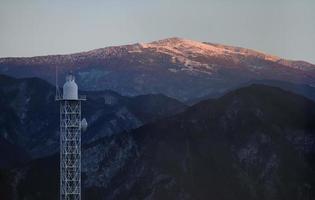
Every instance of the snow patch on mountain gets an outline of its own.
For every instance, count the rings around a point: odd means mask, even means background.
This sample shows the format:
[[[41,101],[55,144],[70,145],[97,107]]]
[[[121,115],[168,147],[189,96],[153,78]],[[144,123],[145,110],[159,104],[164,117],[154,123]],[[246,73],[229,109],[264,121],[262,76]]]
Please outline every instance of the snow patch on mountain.
[[[236,47],[219,44],[200,42],[187,39],[175,38],[170,38],[149,43],[140,43],[137,50],[134,50],[134,52],[141,52],[139,46],[145,50],[146,49],[152,50],[158,53],[169,55],[172,57],[172,61],[176,60],[180,63],[189,68],[190,65],[197,67],[202,67],[206,68],[205,73],[213,74],[210,71],[215,69],[208,63],[210,59],[217,58],[225,60],[230,60],[236,63],[241,63],[249,57],[262,60],[281,64],[291,68],[303,70],[311,70],[315,69],[315,65],[302,61],[296,61],[286,60],[279,57],[254,50],[238,47]],[[257,70],[257,66],[252,66]],[[196,70],[194,67],[192,70]]]

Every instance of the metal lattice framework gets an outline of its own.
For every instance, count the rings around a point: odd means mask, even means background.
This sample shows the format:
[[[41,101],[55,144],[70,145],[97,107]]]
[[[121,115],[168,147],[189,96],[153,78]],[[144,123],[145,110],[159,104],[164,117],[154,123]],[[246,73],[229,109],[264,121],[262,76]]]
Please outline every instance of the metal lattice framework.
[[[84,99],[72,100],[64,100],[60,99],[60,200],[81,200],[81,100]]]

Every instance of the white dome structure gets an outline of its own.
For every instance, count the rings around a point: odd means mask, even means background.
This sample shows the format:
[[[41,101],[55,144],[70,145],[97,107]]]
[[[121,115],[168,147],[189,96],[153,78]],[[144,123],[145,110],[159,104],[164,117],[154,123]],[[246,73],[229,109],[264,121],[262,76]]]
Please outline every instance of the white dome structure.
[[[66,82],[63,87],[63,99],[66,100],[78,100],[78,87],[76,83],[75,84],[75,79],[74,75],[70,74],[66,77]]]

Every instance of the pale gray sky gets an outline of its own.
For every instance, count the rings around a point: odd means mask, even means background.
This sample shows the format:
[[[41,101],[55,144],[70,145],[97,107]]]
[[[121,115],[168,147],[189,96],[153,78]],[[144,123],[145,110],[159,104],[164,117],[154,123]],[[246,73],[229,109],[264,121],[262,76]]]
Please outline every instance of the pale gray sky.
[[[246,47],[277,55],[285,58],[305,60],[315,64],[315,0],[310,0],[0,0],[0,57],[13,56],[29,56],[78,52],[108,46],[151,41],[176,36],[201,41],[226,44]]]

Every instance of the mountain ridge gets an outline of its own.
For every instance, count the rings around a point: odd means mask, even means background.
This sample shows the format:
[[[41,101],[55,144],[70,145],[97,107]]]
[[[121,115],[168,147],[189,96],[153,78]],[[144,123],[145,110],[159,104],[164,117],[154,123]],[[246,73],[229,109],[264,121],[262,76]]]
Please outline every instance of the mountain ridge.
[[[82,55],[87,55],[95,53],[106,52],[106,50],[109,50],[117,48],[125,48],[127,49],[134,46],[140,46],[146,48],[155,45],[162,46],[169,43],[169,44],[178,42],[183,43],[188,43],[193,44],[198,46],[205,45],[204,47],[211,46],[219,48],[233,51],[237,53],[251,53],[256,56],[265,57],[265,59],[273,61],[278,61],[284,63],[282,64],[293,62],[303,64],[313,68],[314,70],[315,65],[309,62],[302,60],[287,59],[261,51],[255,50],[254,49],[241,47],[217,43],[207,42],[201,42],[179,37],[172,37],[150,42],[144,43],[140,42],[124,45],[116,45],[97,48],[89,50],[71,53],[57,54],[51,54],[36,56],[23,56],[17,57],[13,56],[7,57],[0,57],[0,63],[7,60],[16,59],[29,59],[29,58],[33,59],[49,57],[68,57]]]
[[[83,146],[82,162],[83,184],[83,196],[87,199],[110,199],[114,200],[125,199],[201,199],[214,199],[239,200],[243,199],[260,200],[279,199],[277,200],[310,199],[315,196],[314,186],[315,124],[315,103],[307,98],[273,87],[258,85],[252,85],[231,92],[216,100],[206,100],[189,108],[184,112],[143,126],[121,134],[103,138]],[[17,174],[21,171],[26,173],[16,184],[19,197],[32,197],[36,199],[56,199],[58,194],[58,180],[55,175],[58,167],[58,154],[53,159],[49,157],[29,163],[24,167],[16,169],[11,175]],[[47,179],[52,181],[47,184]]]
[[[13,145],[9,146],[16,145],[29,154],[31,158],[46,156],[58,151],[59,137],[58,123],[59,119],[59,106],[55,99],[55,88],[46,81],[36,78],[27,78],[17,79],[0,74],[0,139],[2,137]],[[82,135],[82,143],[87,143],[97,139],[97,138],[119,133],[125,130],[129,130],[155,120],[181,111],[185,109],[186,105],[174,99],[161,95],[147,95],[135,97],[126,97],[112,91],[100,91],[96,92],[90,91],[80,91],[80,94],[87,95],[88,101],[84,102],[82,113],[89,123],[90,128]]]
[[[65,55],[45,56],[26,58],[0,58],[0,73],[16,77],[39,77],[52,83],[55,82],[56,67],[62,79],[70,70],[75,74],[80,88],[84,90],[102,90],[107,89],[115,91],[123,95],[133,96],[145,94],[153,94],[160,93],[184,101],[212,94],[221,93],[232,87],[252,80],[265,79],[272,79],[304,84],[315,85],[315,65],[302,61],[295,61],[285,60],[278,57],[245,48],[201,42],[186,39],[171,38],[147,43],[139,43],[128,45],[107,47],[84,52]]]

